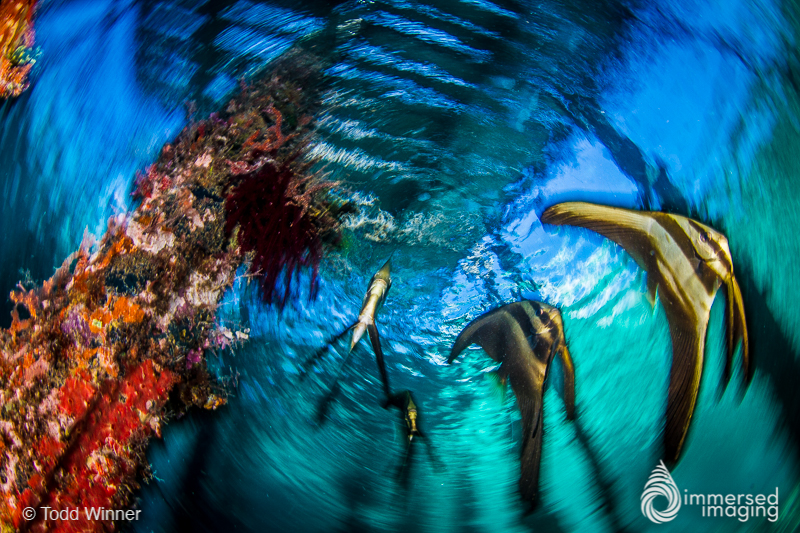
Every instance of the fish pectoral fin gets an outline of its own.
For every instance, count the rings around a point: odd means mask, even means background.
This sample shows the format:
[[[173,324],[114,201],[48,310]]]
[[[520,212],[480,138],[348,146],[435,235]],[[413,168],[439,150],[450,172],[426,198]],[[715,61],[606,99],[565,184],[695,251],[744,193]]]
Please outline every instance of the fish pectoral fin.
[[[702,372],[705,337],[708,321],[707,313],[692,327],[674,317],[669,317],[673,351],[669,385],[664,439],[665,453],[665,460],[675,464],[680,458],[695,407]]]
[[[490,382],[491,386],[493,392],[497,395],[501,402],[505,402],[506,392],[507,375],[502,375],[500,370],[497,371],[486,373],[486,379]]]
[[[535,505],[539,498],[538,486],[542,448],[543,426],[543,406],[540,389],[537,396],[516,396],[521,411],[523,427],[523,438],[520,461],[521,467],[521,474],[519,484],[519,489],[523,499]]]
[[[653,276],[648,273],[646,282],[647,284],[647,297],[648,301],[654,309],[656,304],[658,293],[658,284],[655,280],[655,276]]]
[[[388,376],[386,369],[384,357],[381,347],[380,339],[376,325],[372,322],[367,328],[372,346],[376,356],[377,364],[385,394],[387,398],[391,398]]]
[[[568,420],[574,420],[575,412],[575,387],[574,366],[568,349],[566,344],[562,344],[560,352],[560,358],[562,363],[563,379],[563,399]]]

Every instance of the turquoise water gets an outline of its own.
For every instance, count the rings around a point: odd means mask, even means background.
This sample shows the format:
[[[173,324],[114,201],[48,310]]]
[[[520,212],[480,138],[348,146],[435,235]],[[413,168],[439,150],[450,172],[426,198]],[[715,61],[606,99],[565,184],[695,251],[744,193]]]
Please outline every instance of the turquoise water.
[[[793,276],[800,246],[800,162],[798,6],[791,1],[685,1],[669,3],[489,2],[429,2],[257,3],[243,2],[43,2],[36,24],[42,54],[29,91],[0,110],[2,289],[8,292],[26,268],[35,280],[45,279],[80,242],[85,228],[100,235],[109,216],[136,208],[129,195],[135,171],[148,165],[185,124],[188,100],[203,114],[222,107],[238,76],[253,76],[300,39],[320,39],[331,52],[315,151],[362,209],[347,221],[351,246],[323,261],[318,298],[301,293],[283,312],[264,306],[244,276],[225,297],[218,320],[232,329],[249,329],[250,341],[233,351],[215,355],[219,373],[237,384],[228,406],[172,421],[147,452],[156,476],[138,495],[142,518],[131,531],[730,531],[793,531],[797,528],[800,316]],[[643,209],[664,209],[701,219],[727,235],[745,300],[756,373],[746,393],[737,372],[722,397],[717,396],[724,353],[724,296],[720,293],[712,310],[700,396],[682,461],[671,472],[678,487],[691,493],[780,494],[780,520],[709,518],[687,505],[671,523],[655,526],[640,511],[640,494],[660,455],[671,347],[664,309],[648,304],[644,274],[620,247],[584,229],[543,227],[538,218],[546,207],[569,199]],[[517,493],[521,425],[513,394],[499,396],[485,374],[496,367],[476,346],[448,367],[449,349],[466,322],[493,308],[526,297],[561,307],[576,376],[577,421],[568,422],[557,386],[546,391],[540,510],[526,517]],[[439,466],[419,446],[405,486],[395,478],[403,458],[404,436],[397,413],[380,408],[381,389],[371,349],[362,343],[342,375],[341,390],[321,427],[314,413],[347,349],[342,345],[302,383],[300,363],[356,317],[370,276],[391,256],[394,283],[378,322],[393,389],[413,389]]]

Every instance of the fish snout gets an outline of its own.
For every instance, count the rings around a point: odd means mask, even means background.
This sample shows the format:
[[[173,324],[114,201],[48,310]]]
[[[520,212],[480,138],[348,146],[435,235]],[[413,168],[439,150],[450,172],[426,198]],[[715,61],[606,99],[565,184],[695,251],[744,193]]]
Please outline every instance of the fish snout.
[[[364,334],[367,328],[367,324],[363,322],[358,322],[358,324],[354,327],[351,339],[350,348],[349,348],[351,352],[354,347],[360,340]]]
[[[376,275],[382,279],[389,280],[391,275],[391,258],[386,261],[386,262]]]

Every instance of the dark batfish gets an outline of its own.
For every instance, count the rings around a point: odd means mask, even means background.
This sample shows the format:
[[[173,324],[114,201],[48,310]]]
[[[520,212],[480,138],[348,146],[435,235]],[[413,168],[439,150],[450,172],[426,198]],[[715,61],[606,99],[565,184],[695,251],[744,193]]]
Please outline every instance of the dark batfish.
[[[564,372],[564,399],[568,420],[574,419],[574,368],[565,341],[562,318],[558,309],[542,303],[531,301],[523,301],[506,305],[487,313],[472,321],[457,337],[448,359],[449,364],[467,347],[474,343],[480,345],[493,360],[501,363],[498,373],[502,383],[509,379],[522,415],[523,435],[519,489],[523,499],[535,505],[538,500],[538,484],[543,432],[543,395],[547,376],[554,357],[560,354]]]
[[[682,216],[609,207],[580,202],[568,202],[552,206],[543,213],[541,220],[546,224],[579,226],[595,231],[621,245],[647,273],[648,295],[654,304],[657,291],[667,315],[673,347],[664,440],[666,461],[674,465],[680,458],[695,406],[702,371],[706,333],[710,310],[718,288],[724,283],[727,294],[727,353],[723,376],[723,388],[729,382],[735,343],[742,340],[742,362],[746,386],[752,378],[752,365],[748,351],[748,339],[741,291],[735,277],[727,239],[722,234],[694,220]]]

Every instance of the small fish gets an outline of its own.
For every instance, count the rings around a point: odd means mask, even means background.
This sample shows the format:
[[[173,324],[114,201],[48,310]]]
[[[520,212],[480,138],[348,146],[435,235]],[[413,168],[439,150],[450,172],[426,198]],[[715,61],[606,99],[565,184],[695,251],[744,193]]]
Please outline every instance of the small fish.
[[[384,302],[391,286],[391,260],[387,260],[383,267],[375,273],[369,283],[357,321],[333,337],[309,359],[304,363],[301,379],[307,375],[307,370],[319,359],[323,357],[328,347],[346,335],[348,331],[352,330],[352,336],[347,356],[341,365],[335,379],[336,383],[355,346],[363,336],[364,332],[368,332],[376,358],[385,396],[388,400],[391,396],[385,362],[375,321],[377,314]]]
[[[392,406],[399,409],[403,417],[406,427],[406,436],[409,446],[415,437],[425,438],[425,436],[419,426],[419,412],[416,404],[410,391],[405,390],[396,394],[390,395],[386,403],[386,407]]]
[[[421,413],[417,404],[414,400],[411,391],[404,390],[399,393],[390,395],[384,405],[384,408],[395,407],[399,410],[405,425],[406,448],[403,460],[398,471],[398,481],[403,485],[407,485],[410,475],[411,465],[413,461],[414,443],[415,439],[419,442],[420,438],[425,445],[431,462],[435,470],[440,470],[444,467],[439,460],[428,437],[422,430],[420,424]]]
[[[522,415],[523,435],[519,489],[523,499],[535,506],[539,499],[538,484],[543,432],[543,396],[547,378],[554,356],[559,355],[563,364],[564,396],[567,419],[574,420],[574,369],[565,339],[561,315],[558,309],[542,303],[528,300],[505,305],[482,315],[469,323],[456,339],[448,359],[449,364],[466,348],[473,343],[480,345],[493,360],[501,363],[498,373],[502,383],[509,379]]]
[[[370,282],[359,314],[358,320],[352,327],[353,329],[350,346],[351,351],[367,330],[372,346],[376,356],[378,366],[386,397],[390,397],[389,383],[379,336],[375,321],[378,312],[384,303],[391,285],[391,260],[387,260],[383,267],[373,276]]]
[[[740,340],[742,344],[742,363],[746,385],[751,381],[753,368],[748,349],[748,338],[741,291],[734,275],[731,255],[726,237],[709,227],[687,217],[656,212],[636,211],[581,202],[568,202],[549,207],[540,218],[546,224],[579,226],[595,231],[621,245],[647,273],[648,297],[654,305],[657,290],[668,319],[673,348],[664,436],[665,462],[673,465],[680,459],[697,398],[704,357],[704,347],[710,311],[718,288],[724,283],[727,294],[727,355],[723,373],[723,390],[729,381],[735,345]]]

